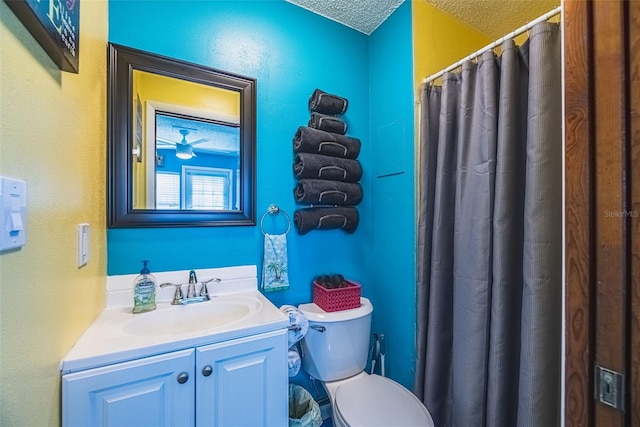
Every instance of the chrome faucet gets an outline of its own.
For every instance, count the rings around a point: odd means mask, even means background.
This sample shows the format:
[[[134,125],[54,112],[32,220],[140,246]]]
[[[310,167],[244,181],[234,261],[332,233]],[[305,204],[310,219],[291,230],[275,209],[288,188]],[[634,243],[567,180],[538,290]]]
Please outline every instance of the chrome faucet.
[[[202,282],[198,295],[196,295],[196,285],[198,282],[196,274],[194,270],[190,270],[189,275],[188,287],[186,296],[182,293],[181,284],[169,283],[163,283],[159,286],[163,288],[167,286],[175,286],[175,293],[171,305],[181,305],[190,303],[206,301],[210,299],[207,287],[207,284],[213,281],[220,283],[221,279],[215,278]]]

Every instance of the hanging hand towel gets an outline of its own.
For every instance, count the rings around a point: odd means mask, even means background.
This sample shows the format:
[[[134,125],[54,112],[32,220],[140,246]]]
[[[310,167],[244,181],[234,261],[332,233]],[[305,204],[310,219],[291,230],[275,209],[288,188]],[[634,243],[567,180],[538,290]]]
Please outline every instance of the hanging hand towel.
[[[288,288],[289,284],[287,271],[288,267],[287,252],[287,245],[286,234],[275,235],[265,234],[264,247],[264,258],[262,274],[262,289],[265,291],[283,290]]]

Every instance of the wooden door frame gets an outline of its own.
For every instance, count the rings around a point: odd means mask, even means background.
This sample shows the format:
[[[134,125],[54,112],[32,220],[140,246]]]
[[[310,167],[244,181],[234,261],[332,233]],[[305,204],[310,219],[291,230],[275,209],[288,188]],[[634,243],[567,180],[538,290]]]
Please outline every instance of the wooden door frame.
[[[640,426],[640,217],[640,69],[640,2],[620,0],[564,0],[565,73],[565,202],[566,327],[565,368],[565,422],[567,426]],[[626,413],[594,401],[594,368],[596,364],[624,373],[626,380]]]
[[[630,149],[631,175],[630,185],[631,209],[635,214],[640,213],[640,1],[629,2],[629,13],[628,26],[629,30],[630,106],[630,133],[631,145]],[[640,427],[640,218],[638,214],[631,218],[630,235],[631,258],[630,265],[631,282],[630,287],[631,302],[630,307],[630,319],[631,349],[630,364],[631,368],[630,381],[630,422],[632,427]]]

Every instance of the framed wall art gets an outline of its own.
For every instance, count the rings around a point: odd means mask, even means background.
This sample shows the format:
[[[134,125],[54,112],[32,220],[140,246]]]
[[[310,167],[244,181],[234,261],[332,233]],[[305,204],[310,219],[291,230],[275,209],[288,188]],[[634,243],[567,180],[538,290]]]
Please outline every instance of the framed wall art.
[[[80,0],[4,0],[9,7],[59,68],[64,71],[78,73],[79,69]]]

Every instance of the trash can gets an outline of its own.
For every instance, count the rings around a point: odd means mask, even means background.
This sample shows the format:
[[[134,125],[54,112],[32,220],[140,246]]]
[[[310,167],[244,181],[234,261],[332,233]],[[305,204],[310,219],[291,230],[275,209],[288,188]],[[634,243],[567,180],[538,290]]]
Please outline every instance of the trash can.
[[[315,401],[307,390],[300,386],[293,384],[289,384],[289,427],[319,427],[322,423],[322,418],[319,404]]]

